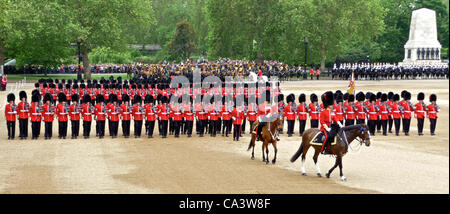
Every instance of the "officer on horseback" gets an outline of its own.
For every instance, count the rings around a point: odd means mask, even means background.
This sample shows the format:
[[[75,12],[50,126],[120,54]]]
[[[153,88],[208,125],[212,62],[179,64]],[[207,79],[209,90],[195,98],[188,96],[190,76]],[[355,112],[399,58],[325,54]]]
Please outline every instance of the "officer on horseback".
[[[321,151],[322,154],[326,154],[326,147],[329,142],[331,142],[339,131],[340,127],[344,127],[343,126],[335,115],[332,110],[334,102],[334,99],[333,92],[329,91],[322,95],[322,99],[323,105],[325,109],[320,113],[320,126],[321,124],[320,130],[324,135],[325,137],[323,141],[323,143]]]

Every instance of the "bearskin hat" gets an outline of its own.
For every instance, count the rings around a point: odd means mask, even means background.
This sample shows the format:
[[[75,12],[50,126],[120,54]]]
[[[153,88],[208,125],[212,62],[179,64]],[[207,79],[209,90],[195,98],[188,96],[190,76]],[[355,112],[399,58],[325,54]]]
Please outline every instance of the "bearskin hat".
[[[383,93],[381,92],[377,92],[376,97],[376,99],[381,99],[381,97]]]
[[[403,90],[400,95],[401,98],[404,98],[404,96],[407,91],[405,90]]]
[[[371,102],[376,101],[377,98],[375,94],[371,94],[369,98],[370,103]]]
[[[52,95],[50,93],[46,93],[44,96],[43,101],[45,103],[48,101],[52,102]]]
[[[125,102],[129,102],[130,100],[129,95],[127,94],[123,94],[122,97],[122,101]]]
[[[284,101],[284,94],[279,94],[278,97],[278,102],[283,101]],[[290,102],[288,100],[285,101]]]
[[[11,93],[7,95],[7,102],[14,101],[15,101],[15,95],[12,93]]]
[[[167,103],[168,102],[168,98],[166,96],[162,96],[161,99],[161,103]]]
[[[103,87],[105,89],[109,89],[109,85],[108,84],[104,84]]]
[[[299,103],[306,102],[306,96],[303,92],[302,94],[300,94],[298,99],[299,101]]]
[[[31,96],[32,102],[39,102],[40,101],[40,97],[39,93],[32,93],[32,98]]]
[[[348,100],[349,96],[349,93],[345,93],[343,96],[343,100]]]
[[[80,84],[80,89],[85,89],[86,87],[87,86],[83,83]]]
[[[73,102],[78,102],[79,100],[79,95],[77,94],[72,94],[71,99]]]
[[[313,102],[317,102],[318,100],[318,99],[317,95],[313,93],[313,94],[310,95],[310,101]]]
[[[111,103],[119,101],[118,100],[118,98],[116,94],[111,93],[109,96],[109,102]]]
[[[407,91],[404,95],[404,99],[406,100],[410,100],[411,98],[411,93]]]
[[[67,80],[63,79],[60,81],[64,84],[67,82],[65,81]]]
[[[337,94],[336,101],[337,103],[342,102],[343,102],[343,95],[341,94]]]
[[[102,94],[98,94],[96,97],[96,103],[99,103],[104,102],[105,99],[103,95]]]
[[[66,89],[70,89],[71,86],[68,84],[65,85]]]
[[[84,94],[82,99],[82,103],[87,103],[91,102],[91,96],[88,94]],[[73,100],[73,97],[72,98]]]
[[[59,83],[59,79],[56,79],[54,80],[57,85]]]
[[[38,82],[37,81],[34,85],[36,89],[37,88],[40,86]]]
[[[293,94],[289,94],[286,99],[286,100],[288,103],[291,102],[295,102],[295,95]]]
[[[72,80],[70,79],[66,82],[71,85],[72,84]]]
[[[327,107],[334,104],[334,96],[333,92],[329,91],[326,92],[321,96],[324,108],[328,108]]]
[[[381,96],[381,101],[383,102],[387,101],[388,97],[389,96],[385,93],[384,92]]]
[[[420,92],[417,97],[417,100],[424,100],[425,98],[425,94],[422,92]]]
[[[73,83],[76,84],[78,83],[78,80],[77,79],[73,79]]]
[[[58,84],[58,89],[62,89],[63,88],[63,84],[61,83]]]
[[[67,100],[67,98],[65,94],[61,92],[61,93],[58,94],[58,102],[62,103],[60,102],[66,102]]]
[[[359,92],[358,94],[357,92],[356,99],[358,101],[364,101],[365,99],[365,94],[363,92]]]
[[[146,103],[149,103],[153,102],[153,96],[149,94],[148,94],[145,96],[144,103],[148,104]]]
[[[142,99],[140,95],[135,95],[134,98],[133,103],[141,103],[142,101]]]
[[[365,97],[366,99],[370,99],[370,98],[373,93],[369,92],[366,92]]]
[[[394,94],[393,99],[393,101],[399,101],[400,99],[400,95],[398,94]]]
[[[74,89],[78,89],[78,84],[74,83],[76,84],[73,84],[72,88]]]
[[[20,91],[19,94],[19,99],[22,100],[23,98],[27,99],[27,95],[25,91]]]
[[[394,95],[394,94],[392,91],[387,94],[387,98],[388,100],[392,100]]]
[[[355,100],[355,95],[354,94],[350,94],[348,97],[348,101],[350,102],[354,102]]]
[[[436,94],[431,94],[429,98],[430,102],[437,101],[437,97]]]

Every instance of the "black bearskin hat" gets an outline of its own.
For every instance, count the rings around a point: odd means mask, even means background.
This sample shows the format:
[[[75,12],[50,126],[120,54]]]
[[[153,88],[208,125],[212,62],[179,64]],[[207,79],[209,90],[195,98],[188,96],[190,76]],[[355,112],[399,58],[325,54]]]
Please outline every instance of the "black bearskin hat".
[[[334,104],[334,96],[333,92],[329,91],[326,92],[321,96],[324,108],[328,108],[326,107],[330,106]]]
[[[25,91],[20,91],[19,94],[19,99],[22,100],[23,98],[27,99],[27,95]]]
[[[392,91],[388,93],[387,96],[388,99],[391,100],[393,99],[394,93]]]
[[[373,93],[369,92],[366,92],[365,97],[366,99],[370,99],[370,98]]]
[[[436,94],[431,94],[429,98],[430,102],[437,101],[437,97]]]
[[[82,101],[83,103],[87,103],[91,102],[91,96],[89,94],[85,94],[83,97]]]
[[[286,99],[286,100],[288,103],[291,102],[295,102],[295,95],[293,94],[289,94]]]
[[[39,93],[32,93],[32,98],[31,96],[32,102],[39,102],[40,101],[40,97]]]
[[[341,94],[337,94],[336,101],[337,103],[342,102],[343,102],[343,95]]]
[[[404,99],[406,100],[410,100],[411,98],[411,93],[407,91],[404,95]]]
[[[72,94],[71,99],[73,102],[78,102],[79,100],[79,95],[77,94]]]
[[[300,94],[298,99],[300,103],[305,102],[306,102],[306,95],[302,93],[303,94]]]
[[[142,99],[140,95],[135,95],[134,98],[133,103],[141,103],[142,101]]]
[[[424,100],[425,96],[426,95],[422,92],[420,92],[417,97],[417,100]]]
[[[381,96],[381,101],[383,102],[387,101],[388,97],[389,96],[385,93],[384,92]]]
[[[381,97],[383,93],[381,92],[377,92],[376,97],[376,99],[381,99]]]
[[[401,98],[404,98],[404,96],[407,91],[405,90],[403,90],[400,95]]]
[[[354,102],[355,100],[355,95],[354,94],[350,94],[348,98],[349,103],[350,102]]]
[[[67,100],[67,98],[65,94],[61,92],[61,93],[58,94],[58,102],[62,103],[60,102],[66,102]]]
[[[96,103],[100,103],[105,101],[103,100],[105,100],[103,95],[99,94],[96,96]]]
[[[393,101],[399,101],[400,99],[400,95],[398,94],[394,94],[393,99]]]
[[[50,93],[46,93],[44,96],[43,101],[45,103],[48,101],[52,102],[52,95]]]
[[[109,96],[109,102],[111,103],[119,101],[118,100],[118,98],[116,94],[111,93]]]
[[[40,86],[38,82],[37,82],[33,85],[37,88]]]
[[[371,94],[369,100],[371,102],[376,101],[377,97],[375,94]]]
[[[310,95],[310,101],[313,102],[317,102],[318,100],[318,99],[317,95],[313,93],[313,94]]]
[[[283,101],[284,101],[284,94],[279,94],[278,97],[278,102]],[[285,101],[290,102],[288,100]]]
[[[11,93],[7,95],[7,102],[14,101],[15,101],[15,95],[12,93]]]
[[[350,94],[349,93],[345,93],[343,96],[343,100],[348,100]]]
[[[162,96],[161,99],[161,103],[167,103],[168,102],[168,98],[166,96]]]
[[[365,99],[365,94],[363,92],[359,92],[358,94],[357,92],[356,99],[358,101],[364,101]]]
[[[129,102],[130,100],[129,95],[127,94],[123,94],[122,97],[122,101],[125,102]]]
[[[148,94],[145,96],[144,103],[148,104],[146,103],[149,103],[153,102],[153,96],[149,94]]]

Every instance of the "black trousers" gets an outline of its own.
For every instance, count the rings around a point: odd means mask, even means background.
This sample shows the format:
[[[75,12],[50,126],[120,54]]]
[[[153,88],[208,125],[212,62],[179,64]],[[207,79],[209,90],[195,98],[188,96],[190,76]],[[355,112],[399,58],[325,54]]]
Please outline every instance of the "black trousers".
[[[210,120],[210,135],[213,137],[215,137],[217,132],[217,129],[215,129],[219,126],[217,125],[219,121],[217,120]]]
[[[112,126],[112,120],[109,119],[108,121],[108,125],[109,135],[112,136],[113,136],[113,126],[112,128],[113,124]]]
[[[380,119],[378,119],[377,122],[377,132],[380,132],[382,127],[382,124]]]
[[[172,135],[174,131],[174,124],[172,119],[169,119],[169,135]]]
[[[437,117],[436,119],[431,119],[430,117],[430,131],[433,135],[435,132],[436,125],[437,121]]]
[[[404,133],[407,134],[409,133],[410,125],[410,119],[403,119],[405,118],[402,119],[403,129]]]
[[[196,133],[199,134],[200,134],[200,120],[196,120],[195,125],[196,123]]]
[[[59,121],[58,124],[58,136],[61,137],[66,137],[67,135],[67,128],[68,122],[66,121]]]
[[[287,134],[294,134],[295,120],[287,120],[288,127],[287,132]]]
[[[146,134],[150,137],[154,136],[153,135],[155,123],[155,121],[146,121],[146,125],[147,129]]]
[[[239,141],[239,137],[240,137],[242,129],[241,131],[241,125],[237,124],[234,124],[233,139],[234,140],[235,140]]]
[[[230,130],[232,122],[231,120],[223,120],[222,129],[222,135],[224,135],[224,133],[227,137],[228,135],[231,131],[232,130]]]
[[[191,121],[187,120],[186,122],[185,120],[185,129],[188,136],[191,136],[192,135],[193,127],[193,122],[195,121]]]
[[[401,123],[400,118],[396,119],[392,119],[394,120],[395,131],[396,135],[398,135],[400,131],[400,127]]]
[[[376,128],[377,122],[377,120],[368,120],[368,123],[369,131],[371,135],[375,135]]]
[[[424,133],[423,132],[424,122],[424,118],[417,118],[418,132],[420,134]]]
[[[119,121],[110,121],[111,136],[116,137],[118,136],[118,131]]]
[[[318,128],[319,126],[318,127],[319,121],[320,120],[310,120],[311,128]]]
[[[143,121],[141,120],[134,120],[134,135],[138,137],[140,137],[141,136]]]
[[[346,120],[345,121],[345,126],[347,126],[354,125],[355,121],[354,119],[348,119]]]
[[[84,137],[88,137],[90,136],[91,126],[92,121],[83,121],[83,135]]]
[[[161,134],[163,137],[167,137],[168,121],[169,120],[160,120],[161,122]]]
[[[38,138],[40,134],[41,121],[40,123],[40,121],[38,122],[31,122],[32,134],[32,138]]]
[[[24,138],[28,137],[28,119],[19,119],[19,137],[24,137]]]
[[[47,138],[51,138],[52,136],[52,122],[45,122],[45,131],[44,136]]]
[[[299,133],[301,137],[302,135],[305,130],[306,124],[306,120],[299,120]]]
[[[104,137],[105,135],[105,125],[106,121],[104,120],[97,120],[96,125],[97,123],[97,128],[98,128],[97,132],[99,136],[100,137]]]
[[[162,126],[161,121],[162,120],[158,119],[158,132],[161,137],[162,134]]]
[[[9,139],[14,139],[15,134],[15,130],[16,122],[14,121],[7,121],[8,138]]]
[[[199,129],[198,131],[201,137],[202,136],[205,134],[205,129],[207,122],[207,120],[198,120]]]
[[[357,119],[356,122],[356,124],[365,124],[365,119]]]
[[[182,121],[178,121],[174,120],[173,122],[174,128],[173,126],[174,132],[175,137],[179,137],[180,132],[181,124]]]
[[[129,137],[130,135],[130,125],[131,121],[129,120],[122,120],[122,128],[123,136],[125,137]]]
[[[388,120],[380,120],[380,121],[382,128],[382,133],[383,135],[387,135],[387,128]]]
[[[388,127],[389,133],[392,133],[393,121],[392,117],[391,119],[390,117],[388,120],[388,125],[389,129]]]
[[[244,133],[245,133],[246,125],[246,118],[244,118],[243,121],[242,125],[240,126],[242,126],[241,129],[241,136],[243,132]]]
[[[79,133],[79,127],[80,121],[78,120],[71,120],[71,129],[72,135],[70,136],[74,137],[78,137]]]
[[[217,128],[216,126],[216,131],[220,134],[222,124],[222,120],[223,119],[219,118],[217,123],[216,124]]]

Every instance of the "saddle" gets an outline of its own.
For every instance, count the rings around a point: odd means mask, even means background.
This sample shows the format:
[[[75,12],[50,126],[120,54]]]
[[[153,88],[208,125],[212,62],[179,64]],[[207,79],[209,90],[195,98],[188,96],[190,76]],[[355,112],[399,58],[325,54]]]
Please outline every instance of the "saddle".
[[[318,132],[313,138],[311,142],[310,143],[310,144],[315,145],[322,145],[325,139],[325,137],[324,133],[320,132]]]

